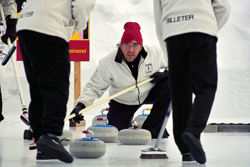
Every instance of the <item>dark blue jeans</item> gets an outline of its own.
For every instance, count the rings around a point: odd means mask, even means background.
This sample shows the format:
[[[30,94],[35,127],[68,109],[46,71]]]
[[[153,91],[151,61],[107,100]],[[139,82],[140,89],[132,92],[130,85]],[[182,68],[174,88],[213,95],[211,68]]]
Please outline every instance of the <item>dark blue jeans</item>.
[[[19,31],[18,34],[20,46],[22,56],[27,79],[29,84],[30,90],[30,95],[31,101],[29,105],[29,119],[34,136],[36,142],[42,134],[48,133],[52,133],[56,135],[61,135],[63,129],[66,112],[69,93],[69,81],[70,67],[69,48],[69,44],[63,39],[31,31]]]
[[[152,110],[145,121],[142,126],[142,129],[146,129],[150,131],[152,135],[152,138],[157,138],[168,109],[170,102],[170,97],[171,99],[170,93],[169,80],[167,79],[157,83],[150,91],[150,92],[144,102],[139,105],[127,105],[119,103],[113,100],[110,101],[109,106],[110,106],[109,111],[107,115],[108,121],[109,119],[109,124],[114,126],[118,128],[118,130],[125,129],[131,127],[131,122],[133,118],[135,112],[144,104],[153,104]],[[166,130],[163,136],[164,137],[170,136],[169,135]]]

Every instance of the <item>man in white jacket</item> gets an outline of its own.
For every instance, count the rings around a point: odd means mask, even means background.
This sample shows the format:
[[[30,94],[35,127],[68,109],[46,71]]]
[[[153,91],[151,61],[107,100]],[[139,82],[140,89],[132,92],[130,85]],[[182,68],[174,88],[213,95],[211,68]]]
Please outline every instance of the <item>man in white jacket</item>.
[[[31,101],[29,107],[29,118],[35,141],[37,144],[37,160],[48,159],[58,159],[64,162],[69,163],[73,162],[73,158],[64,148],[56,136],[61,136],[64,124],[64,119],[66,115],[66,109],[69,93],[69,79],[70,69],[69,46],[68,42],[75,31],[80,31],[85,29],[88,19],[88,15],[94,6],[95,0],[76,0],[72,1],[68,0],[30,0],[26,2],[24,7],[20,13],[20,18],[17,24],[17,30],[19,39],[20,47],[27,79],[30,87],[30,93]]]
[[[142,128],[149,130],[152,134],[152,138],[157,138],[168,108],[170,101],[170,91],[167,70],[167,63],[164,55],[160,48],[156,47],[150,47],[143,45],[143,41],[139,24],[135,22],[127,22],[124,26],[125,30],[121,39],[119,49],[112,52],[100,61],[99,65],[90,79],[83,89],[81,94],[77,101],[75,109],[71,112],[74,113],[78,116],[73,119],[77,122],[82,119],[78,114],[80,110],[93,104],[94,100],[102,96],[105,91],[109,88],[109,95],[111,96],[150,77],[154,78],[152,81],[138,87],[113,99],[109,103],[109,111],[107,115],[108,123],[118,128],[118,130],[129,128],[135,112],[144,104],[153,104],[152,110],[142,126]],[[165,129],[164,138],[169,137],[167,132]],[[163,72],[157,72],[162,68],[166,70]]]
[[[163,50],[168,53],[169,72],[173,110],[173,129],[175,141],[182,155],[182,161],[193,161],[194,159],[199,163],[204,164],[206,161],[206,156],[204,151],[200,142],[200,136],[205,127],[210,114],[217,87],[217,76],[216,47],[218,30],[222,28],[228,19],[230,11],[230,6],[228,0],[154,0],[154,9],[157,35]],[[192,95],[193,93],[195,95],[194,102]]]

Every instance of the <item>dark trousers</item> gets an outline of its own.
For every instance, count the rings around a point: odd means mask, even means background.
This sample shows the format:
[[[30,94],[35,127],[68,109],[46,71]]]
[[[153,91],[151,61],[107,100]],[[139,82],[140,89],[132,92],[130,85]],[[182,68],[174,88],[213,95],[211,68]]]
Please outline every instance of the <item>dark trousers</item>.
[[[61,135],[63,129],[64,123],[64,119],[66,115],[66,111],[68,98],[69,94],[69,77],[70,69],[69,46],[67,42],[61,38],[50,36],[43,34],[31,31],[19,31],[18,34],[21,52],[22,56],[27,79],[30,87],[30,93],[31,101],[29,107],[29,118],[34,137],[36,142],[42,134],[48,133],[52,133],[56,135]]]
[[[217,38],[201,33],[189,33],[168,38],[166,41],[167,45],[169,66],[170,83],[173,111],[173,129],[175,141],[181,153],[185,153],[190,152],[187,146],[182,140],[181,135],[186,131],[192,132],[196,137],[200,139],[200,135],[204,129],[208,120],[214,99],[217,87],[217,71],[216,48]],[[194,100],[193,99],[193,94],[195,95]]]
[[[145,100],[142,104],[138,105],[127,105],[119,103],[113,100],[110,101],[109,104],[110,107],[107,116],[110,125],[112,125],[118,128],[118,130],[126,129],[130,127],[131,127],[131,122],[133,119],[134,113],[144,104],[153,104],[153,106],[150,113],[145,121],[142,126],[142,129],[146,129],[150,131],[152,135],[152,138],[157,138],[169,106],[171,95],[170,97],[170,93],[169,80],[167,79],[157,83],[150,91],[150,92]],[[163,136],[164,137],[170,136],[169,135],[166,130]]]
[[[0,88],[0,123],[4,118],[2,114],[2,110],[3,104],[2,98],[1,85]]]

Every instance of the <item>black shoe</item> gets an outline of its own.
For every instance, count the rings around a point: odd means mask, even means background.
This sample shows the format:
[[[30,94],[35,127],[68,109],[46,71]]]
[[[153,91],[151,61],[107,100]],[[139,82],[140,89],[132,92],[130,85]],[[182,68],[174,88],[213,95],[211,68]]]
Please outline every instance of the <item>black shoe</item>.
[[[182,138],[183,140],[187,145],[188,146],[193,157],[198,163],[203,164],[206,162],[206,156],[199,139],[196,137],[190,132],[185,132],[182,134]]]
[[[186,154],[182,154],[182,161],[184,162],[188,162],[195,161],[195,160],[192,155],[191,153],[184,153]]]
[[[168,138],[170,136],[169,133],[165,130],[163,134],[162,138]],[[158,135],[160,134],[152,134],[152,139],[158,139]]]
[[[47,154],[44,152],[38,149],[37,152],[37,154],[36,159],[39,160],[49,160],[56,159],[56,158],[48,154]]]
[[[37,142],[37,148],[42,151],[46,153],[49,153],[50,155],[55,157],[55,158],[67,163],[69,163],[73,162],[73,158],[67,151],[63,146],[60,141],[57,137],[51,137],[43,134],[39,139]]]

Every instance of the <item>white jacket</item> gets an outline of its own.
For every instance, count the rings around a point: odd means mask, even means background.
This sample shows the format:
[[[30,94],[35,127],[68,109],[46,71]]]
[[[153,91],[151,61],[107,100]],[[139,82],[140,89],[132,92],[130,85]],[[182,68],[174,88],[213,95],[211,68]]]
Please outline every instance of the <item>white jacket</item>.
[[[138,75],[137,82],[133,77],[129,67],[124,60],[118,60],[117,55],[117,49],[104,58],[100,60],[99,65],[90,79],[83,89],[80,96],[77,101],[83,103],[87,107],[93,104],[94,100],[101,97],[105,91],[109,88],[109,97],[123,90],[144,80],[150,77],[154,73],[158,71],[162,68],[167,68],[167,64],[163,53],[159,47],[152,47],[144,46],[139,54],[142,54],[138,67]],[[130,105],[137,105],[145,100],[148,94],[152,88],[155,84],[148,82],[141,86],[119,96],[113,99],[116,101],[123,104]],[[138,97],[141,101],[139,103]]]
[[[227,21],[229,17],[230,11],[230,5],[228,0],[154,0],[154,14],[156,26],[156,33],[162,48],[166,54],[166,45],[164,41],[166,38],[173,36],[193,32],[198,32],[207,34],[213,36],[217,37],[218,31],[224,26]]]
[[[64,39],[68,42],[73,35],[74,31],[78,32],[85,29],[87,24],[88,19],[88,15],[94,7],[95,0],[28,0],[25,4],[24,8],[20,11],[20,17],[17,24],[17,31],[24,30],[30,30],[49,35],[59,37]]]
[[[10,15],[11,20],[12,18],[16,19],[18,18],[17,15],[17,6],[15,2],[15,0],[0,0],[1,5],[2,5],[5,17],[5,18]]]

